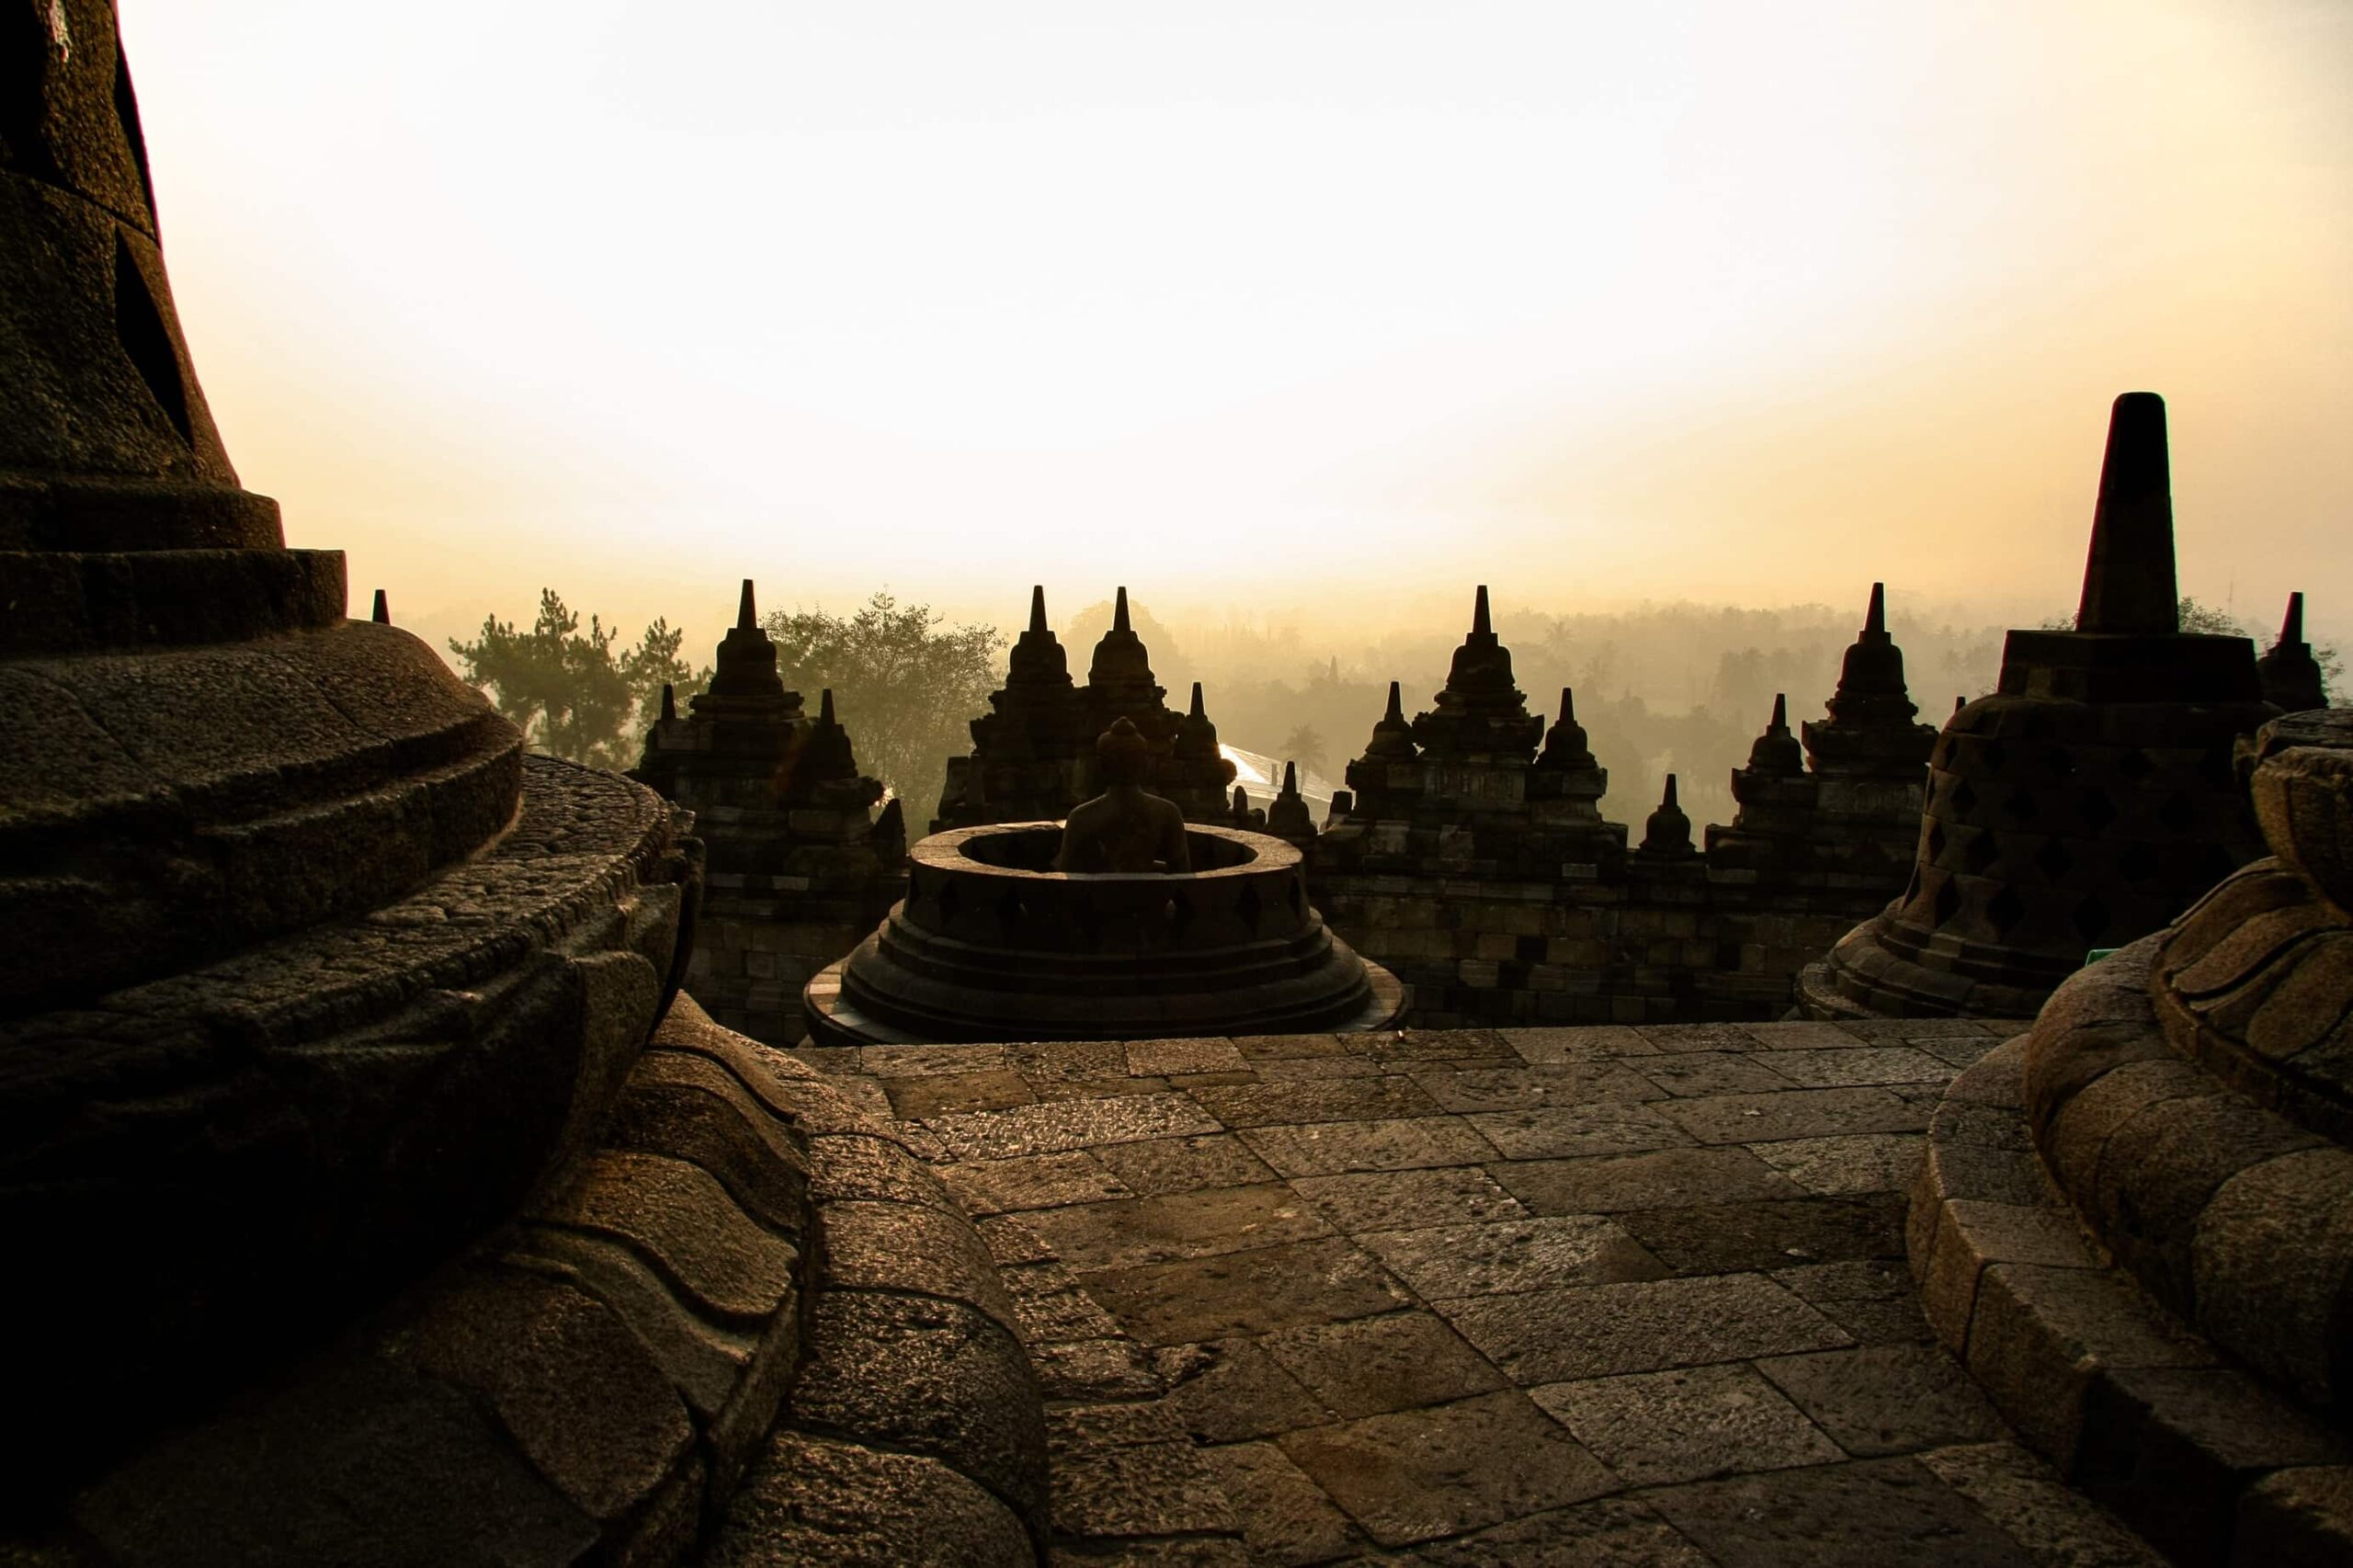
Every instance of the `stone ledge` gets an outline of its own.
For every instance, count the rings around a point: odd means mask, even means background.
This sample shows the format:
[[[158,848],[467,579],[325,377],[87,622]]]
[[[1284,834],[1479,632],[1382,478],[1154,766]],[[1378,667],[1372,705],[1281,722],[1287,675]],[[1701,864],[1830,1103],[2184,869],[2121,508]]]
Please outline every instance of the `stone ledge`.
[[[2064,1199],[2047,1182],[2029,1135],[2022,1079],[2028,1040],[2020,1036],[1958,1076],[1933,1122],[1907,1227],[1908,1252],[1931,1326],[2030,1445],[2175,1561],[2188,1565],[2336,1560],[2353,1546],[2353,1512],[2345,1478],[2353,1448],[2223,1359],[2211,1345],[2174,1318],[2086,1236]]]

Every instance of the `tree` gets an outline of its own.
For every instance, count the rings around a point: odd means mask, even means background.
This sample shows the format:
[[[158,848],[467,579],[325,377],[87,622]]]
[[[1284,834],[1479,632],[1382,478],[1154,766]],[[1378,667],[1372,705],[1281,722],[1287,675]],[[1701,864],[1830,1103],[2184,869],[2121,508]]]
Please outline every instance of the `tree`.
[[[1325,740],[1310,725],[1301,725],[1292,729],[1283,741],[1277,760],[1295,762],[1302,773],[1324,774],[1327,765]]]
[[[696,673],[677,655],[683,635],[657,618],[634,646],[615,653],[617,635],[592,614],[587,632],[554,590],[543,587],[538,618],[527,631],[488,616],[475,642],[449,641],[468,682],[485,690],[497,710],[521,731],[533,749],[599,767],[622,768],[635,761],[642,732],[658,711],[661,686],[669,682],[685,697],[709,680],[710,669]]]
[[[779,647],[779,673],[813,710],[824,689],[834,691],[838,719],[848,731],[862,768],[881,779],[923,821],[940,793],[948,756],[969,750],[968,721],[987,710],[989,696],[1001,680],[1003,639],[991,626],[949,624],[926,605],[902,605],[887,591],[878,591],[849,618],[818,610],[770,613],[762,623]]]

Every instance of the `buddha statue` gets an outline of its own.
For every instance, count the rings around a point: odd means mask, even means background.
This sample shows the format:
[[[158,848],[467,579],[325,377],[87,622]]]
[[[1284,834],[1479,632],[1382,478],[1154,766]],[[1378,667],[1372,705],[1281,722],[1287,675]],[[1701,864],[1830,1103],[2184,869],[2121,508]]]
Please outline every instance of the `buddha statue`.
[[[1074,807],[1069,814],[1053,864],[1055,871],[1086,873],[1187,872],[1189,869],[1183,816],[1176,803],[1147,792],[1142,786],[1150,767],[1150,744],[1135,725],[1122,716],[1097,742],[1098,773],[1106,787],[1101,794]]]

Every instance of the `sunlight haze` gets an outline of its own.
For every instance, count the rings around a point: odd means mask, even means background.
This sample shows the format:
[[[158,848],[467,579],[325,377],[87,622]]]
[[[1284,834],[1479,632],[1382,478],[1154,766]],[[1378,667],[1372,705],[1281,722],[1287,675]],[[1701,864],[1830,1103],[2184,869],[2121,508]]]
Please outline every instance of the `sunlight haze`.
[[[770,607],[852,605],[878,585],[1008,627],[1040,580],[1062,614],[1124,582],[1154,604],[1375,631],[1392,617],[1459,624],[1471,583],[1545,612],[1640,598],[1854,605],[1879,577],[1897,601],[1965,602],[2026,620],[2073,608],[2109,398],[2145,386],[2170,402],[2183,589],[2270,627],[2289,589],[2308,590],[2316,636],[2353,632],[2347,495],[2353,485],[2353,9],[2337,3],[944,6],[508,0],[445,8],[295,0],[120,0],[177,299],[200,377],[244,482],[284,504],[289,542],[347,550],[355,603],[383,585],[401,621],[433,638],[530,612],[542,585],[629,629],[665,614],[704,658],[747,574]]]

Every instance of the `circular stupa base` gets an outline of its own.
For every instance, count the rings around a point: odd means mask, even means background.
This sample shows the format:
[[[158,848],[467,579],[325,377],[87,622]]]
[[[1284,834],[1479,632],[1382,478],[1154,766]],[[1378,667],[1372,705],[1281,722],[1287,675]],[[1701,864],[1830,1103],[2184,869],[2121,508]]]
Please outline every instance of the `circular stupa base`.
[[[1307,901],[1301,852],[1271,835],[1198,825],[1186,829],[1193,870],[1173,874],[1069,874],[1049,870],[1061,829],[1036,822],[950,831],[913,846],[909,894],[858,949],[811,981],[802,1000],[813,1043],[830,1045],[1071,1039],[1123,1039],[1374,1029],[1392,1026],[1404,1008],[1405,986],[1333,937]]]

